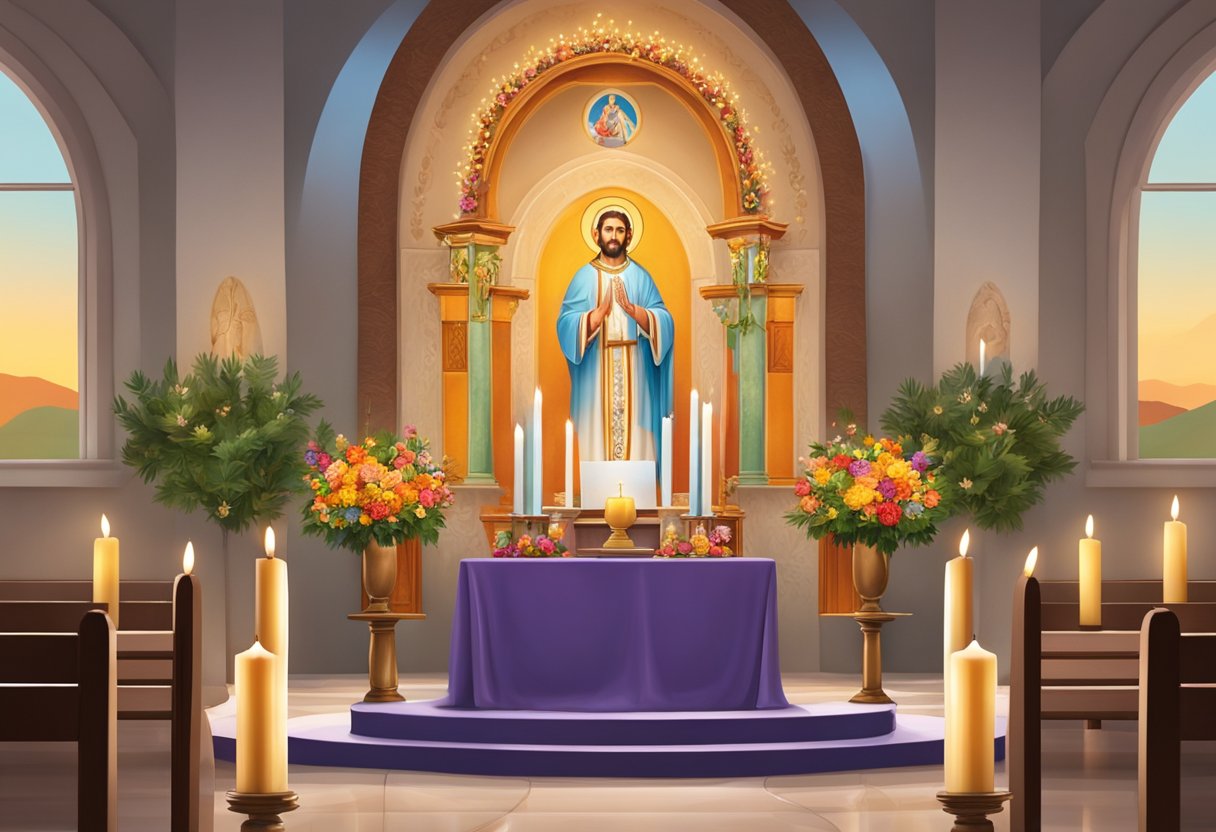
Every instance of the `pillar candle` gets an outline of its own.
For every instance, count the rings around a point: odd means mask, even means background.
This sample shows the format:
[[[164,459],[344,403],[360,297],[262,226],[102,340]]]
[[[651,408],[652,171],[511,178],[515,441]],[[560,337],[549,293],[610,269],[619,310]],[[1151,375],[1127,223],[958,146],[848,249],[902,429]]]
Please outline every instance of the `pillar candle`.
[[[703,416],[701,430],[702,449],[701,454],[701,497],[699,501],[701,514],[706,515],[713,515],[712,465],[713,457],[713,410],[712,403],[706,401],[702,407]]]
[[[979,342],[979,375],[983,377],[986,367],[986,344],[985,340],[981,338]]]
[[[972,609],[973,579],[973,559],[967,556],[969,545],[969,529],[964,531],[959,544],[959,557],[949,560],[945,568],[944,593],[943,672],[943,688],[947,711],[949,710],[950,684],[950,656],[968,645],[974,637],[974,627]]]
[[[513,502],[513,514],[524,514],[524,429],[518,422],[515,427],[514,440]]]
[[[119,604],[120,600],[119,585],[120,562],[119,557],[119,540],[115,537],[110,537],[110,524],[104,513],[101,518],[102,537],[94,540],[93,559],[93,578],[92,601],[97,602],[104,602],[108,604],[108,613],[115,629],[119,629]]]
[[[1102,572],[1101,553],[1101,542],[1093,537],[1094,524],[1093,515],[1088,515],[1086,523],[1086,537],[1079,540],[1079,624],[1083,627],[1101,627]]]
[[[966,647],[950,656],[950,704],[946,711],[945,744],[945,791],[952,793],[981,793],[994,791],[994,748],[996,683],[997,663],[995,655],[985,650],[974,640]]]
[[[1163,556],[1163,603],[1185,603],[1187,599],[1187,529],[1185,524],[1178,521],[1179,505],[1177,495],[1173,500],[1171,512],[1172,520],[1164,522]]]
[[[277,657],[273,694],[276,700],[273,714],[276,721],[271,746],[273,765],[286,767],[287,753],[287,732],[286,728],[288,687],[288,606],[289,598],[287,565],[282,559],[275,557],[275,536],[272,528],[268,527],[265,536],[266,557],[255,560],[255,635],[262,647]]]
[[[564,474],[565,504],[568,508],[574,505],[574,434],[572,421],[567,419],[565,425],[565,470]]]
[[[690,394],[689,421],[689,470],[688,481],[689,503],[689,514],[694,516],[701,515],[700,505],[699,505],[701,493],[699,480],[701,471],[700,457],[701,453],[701,446],[699,436],[699,429],[701,418],[698,390],[693,389]]]
[[[235,656],[235,683],[237,704],[236,789],[238,793],[271,793],[287,791],[287,769],[285,757],[281,759],[275,756],[274,742],[278,725],[275,716],[277,700],[274,693],[278,657],[268,651],[256,640],[251,648]]]
[[[662,464],[660,480],[661,492],[661,506],[670,506],[672,502],[672,457],[673,449],[672,416],[665,416],[662,420],[661,441],[660,452],[662,459]]]
[[[532,493],[528,513],[536,516],[541,513],[543,501],[543,452],[542,395],[538,386],[534,395],[533,422],[532,473]]]

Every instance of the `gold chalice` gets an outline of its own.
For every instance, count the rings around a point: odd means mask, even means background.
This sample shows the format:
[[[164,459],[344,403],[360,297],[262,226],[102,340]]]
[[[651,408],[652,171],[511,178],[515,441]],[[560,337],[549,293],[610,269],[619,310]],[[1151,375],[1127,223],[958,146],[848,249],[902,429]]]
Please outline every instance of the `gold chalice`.
[[[604,543],[603,548],[631,549],[636,548],[634,543],[626,532],[635,522],[637,518],[636,505],[633,497],[623,495],[623,485],[618,483],[619,496],[606,498],[604,513],[605,520],[613,532]]]

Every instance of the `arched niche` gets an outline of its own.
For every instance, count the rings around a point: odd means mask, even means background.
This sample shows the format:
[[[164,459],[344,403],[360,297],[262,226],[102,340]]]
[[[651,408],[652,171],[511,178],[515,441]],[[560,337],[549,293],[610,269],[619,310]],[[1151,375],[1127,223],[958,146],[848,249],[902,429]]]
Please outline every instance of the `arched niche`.
[[[998,286],[991,282],[985,282],[976,293],[970,307],[965,327],[965,355],[967,361],[978,367],[979,363],[979,343],[981,339],[985,342],[985,356],[988,361],[999,357],[1010,358],[1011,318],[1008,304]]]
[[[758,9],[742,0],[731,0],[722,4],[765,45],[786,77],[799,79],[794,87],[801,112],[790,116],[804,119],[814,137],[814,149],[823,189],[822,247],[825,260],[822,314],[824,410],[848,406],[862,419],[866,412],[864,179],[858,142],[849,111],[832,70],[801,19],[788,7]],[[400,211],[411,202],[401,180],[402,159],[420,103],[448,54],[474,24],[487,21],[498,4],[484,0],[452,5],[432,2],[425,8],[402,42],[385,75],[369,123],[360,173],[358,250],[359,316],[358,408],[376,424],[392,424],[397,420],[398,350],[384,350],[384,333],[397,332]],[[419,170],[419,178],[434,178],[434,169]]]

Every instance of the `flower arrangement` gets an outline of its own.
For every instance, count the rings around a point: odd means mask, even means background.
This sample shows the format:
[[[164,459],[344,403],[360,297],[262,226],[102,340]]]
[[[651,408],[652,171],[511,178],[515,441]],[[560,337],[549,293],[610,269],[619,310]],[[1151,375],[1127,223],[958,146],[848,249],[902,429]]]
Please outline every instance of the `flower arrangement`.
[[[671,558],[700,557],[729,557],[734,553],[727,544],[731,541],[732,535],[730,528],[724,525],[718,525],[707,533],[703,526],[698,525],[692,536],[686,538],[680,535],[674,526],[669,526],[659,547],[656,551],[656,557]]]
[[[433,544],[444,525],[444,510],[454,503],[444,468],[432,458],[428,441],[419,437],[414,426],[406,426],[400,438],[386,431],[364,439],[362,443],[352,444],[322,420],[314,440],[308,442],[302,458],[310,470],[304,477],[314,496],[304,509],[302,531],[323,538],[329,546],[362,552],[371,541],[388,547],[414,537]]]
[[[310,431],[305,418],[322,405],[319,398],[302,392],[298,372],[278,381],[278,365],[275,356],[231,357],[221,360],[210,354],[196,356],[190,373],[181,378],[172,358],[166,363],[161,381],[154,381],[137,370],[124,384],[134,400],[117,397],[112,408],[128,436],[122,450],[123,462],[135,469],[145,482],[156,482],[155,500],[189,512],[200,508],[227,533],[279,517],[292,494],[302,491],[301,477],[306,469],[298,450]]]
[[[754,144],[743,113],[738,106],[738,97],[721,74],[702,70],[699,59],[685,46],[671,42],[657,33],[621,32],[610,19],[606,25],[598,14],[590,28],[582,27],[570,37],[563,35],[551,40],[547,49],[530,48],[523,61],[508,75],[493,79],[490,97],[475,117],[464,165],[457,173],[460,183],[459,210],[463,216],[475,213],[479,204],[479,192],[485,159],[502,116],[514,98],[547,70],[579,56],[596,53],[616,53],[664,67],[679,74],[716,110],[723,127],[733,140],[742,194],[742,210],[748,213],[761,213],[768,188],[766,182],[767,168]]]
[[[939,478],[932,446],[906,454],[900,442],[867,435],[857,442],[857,425],[849,424],[844,438],[839,436],[828,443],[813,443],[810,457],[801,459],[805,471],[793,489],[800,502],[784,518],[816,540],[830,533],[842,544],[862,543],[889,554],[901,545],[922,545],[931,542],[937,531],[936,524],[948,516],[950,488]]]
[[[526,534],[513,541],[510,531],[502,530],[497,533],[494,544],[493,557],[502,558],[573,557],[568,549],[556,536],[549,534],[538,535],[534,538]]]
[[[956,489],[955,510],[968,512],[980,528],[1002,531],[1021,528],[1023,511],[1042,500],[1046,483],[1071,473],[1077,462],[1061,448],[1059,440],[1083,411],[1084,405],[1071,397],[1048,398],[1045,387],[1033,372],[1023,373],[1015,384],[1011,367],[1006,362],[999,377],[978,376],[973,365],[963,363],[944,373],[936,385],[930,386],[907,379],[881,419],[883,427],[904,437],[907,447],[936,447],[943,458],[939,475]]]

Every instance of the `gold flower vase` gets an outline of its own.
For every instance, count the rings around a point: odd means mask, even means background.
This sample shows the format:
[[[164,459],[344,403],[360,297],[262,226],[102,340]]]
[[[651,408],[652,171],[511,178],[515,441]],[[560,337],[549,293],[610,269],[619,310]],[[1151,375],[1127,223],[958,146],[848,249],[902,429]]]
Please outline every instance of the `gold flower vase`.
[[[362,574],[363,586],[369,600],[366,612],[388,612],[390,597],[396,582],[397,569],[396,546],[381,546],[373,540],[364,548],[362,559]]]
[[[863,601],[858,612],[882,612],[880,601],[886,590],[889,578],[890,554],[882,553],[874,548],[858,543],[853,547],[852,566],[854,587]]]

